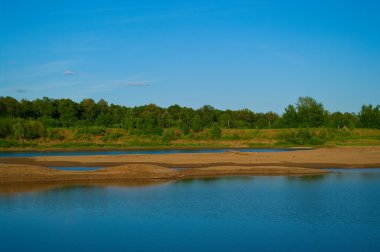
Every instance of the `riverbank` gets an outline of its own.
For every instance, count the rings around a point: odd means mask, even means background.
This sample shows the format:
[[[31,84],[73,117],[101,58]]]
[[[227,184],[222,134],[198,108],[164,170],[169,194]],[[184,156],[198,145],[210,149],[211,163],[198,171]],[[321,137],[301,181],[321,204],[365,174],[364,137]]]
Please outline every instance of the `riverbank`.
[[[0,183],[42,182],[61,181],[89,181],[125,179],[180,179],[194,177],[205,177],[243,175],[305,175],[327,173],[321,168],[371,168],[380,167],[380,147],[343,147],[339,148],[325,148],[284,152],[266,152],[254,153],[231,151],[223,153],[167,154],[100,155],[92,156],[44,156],[25,158],[0,158]],[[98,167],[106,168],[94,171],[60,171],[50,168],[52,166],[62,166],[71,167],[75,166]]]
[[[102,134],[97,134],[100,132],[89,132],[79,128],[58,128],[54,130],[60,137],[47,137],[25,140],[27,139],[0,139],[0,151],[33,151],[92,150],[108,150],[161,149],[189,149],[222,148],[285,148],[302,146],[325,147],[348,146],[380,146],[380,129],[339,129],[323,128],[301,129],[223,129],[218,139],[209,138],[207,130],[193,133],[189,135],[181,135],[174,139],[167,140],[161,136],[154,136],[132,135],[126,130],[120,129],[107,129],[101,130]],[[117,138],[104,137],[115,134]]]

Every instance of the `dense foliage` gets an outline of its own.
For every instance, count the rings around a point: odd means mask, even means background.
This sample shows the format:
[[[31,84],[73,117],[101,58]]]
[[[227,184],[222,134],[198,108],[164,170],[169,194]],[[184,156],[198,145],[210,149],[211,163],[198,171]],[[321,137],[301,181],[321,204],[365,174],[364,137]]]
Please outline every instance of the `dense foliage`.
[[[218,110],[209,105],[196,109],[174,105],[167,108],[162,108],[153,104],[131,108],[112,104],[110,105],[102,99],[96,102],[92,99],[85,99],[78,103],[68,99],[51,99],[46,97],[32,101],[23,99],[19,101],[11,97],[0,97],[0,138],[27,139],[33,139],[46,136],[50,138],[59,140],[60,136],[55,133],[54,128],[71,127],[91,128],[95,126],[109,128],[123,128],[133,135],[162,136],[165,141],[169,141],[181,135],[186,135],[209,128],[209,135],[211,139],[218,139],[221,134],[221,129],[250,129],[273,128],[292,128],[325,127],[338,129],[343,128],[380,128],[380,106],[363,105],[359,114],[337,112],[331,113],[324,109],[324,105],[309,97],[300,97],[295,105],[289,105],[281,116],[273,112],[261,113],[256,113],[248,109],[236,110]],[[307,130],[282,137],[286,140],[293,139],[291,142],[313,141],[318,142],[316,136],[308,135]],[[107,140],[117,139],[118,135],[104,135],[103,138]]]

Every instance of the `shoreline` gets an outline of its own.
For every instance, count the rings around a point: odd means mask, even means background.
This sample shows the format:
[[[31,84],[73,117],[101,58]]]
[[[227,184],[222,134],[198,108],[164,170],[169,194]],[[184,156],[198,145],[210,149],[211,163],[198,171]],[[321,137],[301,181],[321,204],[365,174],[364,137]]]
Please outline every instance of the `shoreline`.
[[[122,180],[131,179],[165,179],[174,180],[187,178],[230,176],[281,175],[304,175],[329,173],[322,168],[380,168],[380,147],[344,147],[342,148],[324,148],[282,152],[247,152],[231,151],[219,153],[144,154],[108,155],[74,156],[42,156],[22,158],[0,158],[0,184],[9,183],[72,181]],[[105,168],[94,171],[60,171],[48,167],[50,166],[62,166],[71,167],[78,166],[93,167],[97,166]]]
[[[233,151],[233,150],[246,149],[268,149],[291,150],[304,150],[315,149],[319,146],[286,146],[288,145],[280,146],[275,146],[271,145],[265,146],[266,145],[260,146],[221,146],[217,145],[215,146],[193,146],[167,146],[159,147],[155,146],[151,147],[122,147],[118,148],[112,147],[93,147],[63,148],[56,148],[52,147],[44,148],[17,148],[19,147],[11,148],[0,148],[0,153],[15,152],[42,152],[40,153],[49,152],[87,152],[113,151],[140,151],[179,150],[218,150],[225,149]],[[327,146],[324,148],[336,148]]]

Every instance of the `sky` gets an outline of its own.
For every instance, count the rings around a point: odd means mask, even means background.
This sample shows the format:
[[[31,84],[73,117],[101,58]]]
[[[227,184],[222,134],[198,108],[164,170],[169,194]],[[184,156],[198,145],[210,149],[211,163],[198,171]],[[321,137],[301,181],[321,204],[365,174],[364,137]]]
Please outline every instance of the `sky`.
[[[152,103],[165,107],[175,104],[196,108],[207,104],[219,109],[240,109],[247,108],[257,112],[273,111],[281,113],[287,105],[295,103],[299,96],[310,96],[323,103],[327,110],[357,112],[363,104],[380,104],[380,1],[358,0],[313,0],[309,1],[299,0],[175,0],[104,1],[42,0],[0,0],[0,96],[31,99],[41,98],[45,96],[53,98],[70,98],[78,102],[84,98],[105,99],[111,103],[129,106],[137,106]]]

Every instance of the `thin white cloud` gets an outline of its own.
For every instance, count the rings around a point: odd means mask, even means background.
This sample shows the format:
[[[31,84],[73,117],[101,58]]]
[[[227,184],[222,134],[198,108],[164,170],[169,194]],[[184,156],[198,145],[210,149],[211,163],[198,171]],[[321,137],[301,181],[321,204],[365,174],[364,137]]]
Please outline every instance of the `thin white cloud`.
[[[64,73],[66,68],[66,72],[67,70],[68,69],[73,68],[77,65],[77,61],[68,61],[62,60],[64,61],[53,61],[37,65],[32,65],[19,70],[17,72],[13,72],[14,78],[17,79],[24,78],[28,78],[22,80],[24,81],[30,80],[31,77],[38,77],[55,76],[60,73]]]
[[[94,84],[94,80],[93,82],[84,84],[86,87],[86,92],[104,92],[111,91],[117,89],[128,88],[137,87],[135,88],[142,87],[147,87],[151,85],[151,83],[156,82],[152,80],[140,81],[135,81],[115,80],[107,80],[107,84],[103,83]]]
[[[68,70],[66,70],[62,73],[65,75],[75,75],[76,73],[76,72]]]
[[[132,81],[134,82],[130,82],[126,83],[126,86],[131,86],[138,87],[149,86],[152,81]]]

